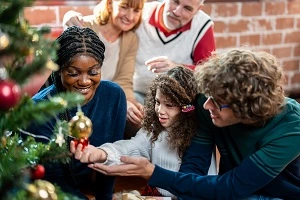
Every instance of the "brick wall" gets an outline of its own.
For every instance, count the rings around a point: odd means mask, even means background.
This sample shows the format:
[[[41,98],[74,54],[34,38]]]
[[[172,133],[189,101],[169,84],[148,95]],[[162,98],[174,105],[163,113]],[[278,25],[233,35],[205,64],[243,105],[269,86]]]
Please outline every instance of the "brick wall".
[[[272,53],[279,58],[284,67],[286,78],[286,84],[285,89],[288,94],[300,94],[300,0],[261,0],[258,2],[227,2],[224,0],[224,3],[206,3],[204,11],[212,17],[215,23],[215,36],[218,51],[222,51],[232,47],[245,46],[249,46]],[[92,13],[93,5],[80,5],[74,6],[66,5],[54,6],[56,5],[46,6],[41,5],[36,5],[25,9],[24,14],[32,26],[49,25],[52,29],[51,37],[55,38],[61,33],[62,29],[61,24],[64,13],[72,9],[87,15]]]

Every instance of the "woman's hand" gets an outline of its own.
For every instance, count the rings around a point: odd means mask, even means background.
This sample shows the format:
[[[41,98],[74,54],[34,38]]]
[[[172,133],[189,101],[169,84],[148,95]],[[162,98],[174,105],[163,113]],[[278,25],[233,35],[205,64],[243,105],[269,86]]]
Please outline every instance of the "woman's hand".
[[[64,15],[63,19],[63,23],[62,23],[64,27],[65,30],[68,27],[74,26],[83,27],[84,22],[82,18],[82,14],[78,12],[72,11],[73,10],[69,11]]]
[[[83,163],[94,163],[98,162],[102,163],[106,161],[107,157],[107,155],[105,151],[97,148],[92,145],[89,145],[83,148],[83,146],[82,144],[78,144],[76,148],[75,143],[74,141],[71,141],[70,146],[70,150],[73,155],[74,153],[74,158],[78,160]]]

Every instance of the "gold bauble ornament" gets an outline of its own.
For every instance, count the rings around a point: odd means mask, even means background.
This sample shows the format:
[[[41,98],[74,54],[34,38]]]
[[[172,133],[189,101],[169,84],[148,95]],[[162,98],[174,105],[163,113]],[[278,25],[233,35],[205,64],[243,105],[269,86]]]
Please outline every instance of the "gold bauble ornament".
[[[47,181],[43,180],[37,180],[32,183],[27,185],[27,191],[30,199],[35,200],[57,200],[58,198],[58,197],[55,190],[55,186],[51,183]]]
[[[92,124],[91,120],[87,117],[86,117],[82,111],[78,111],[74,117],[69,121],[69,134],[74,137],[78,139],[82,139],[83,138],[87,139],[90,135],[92,130]]]

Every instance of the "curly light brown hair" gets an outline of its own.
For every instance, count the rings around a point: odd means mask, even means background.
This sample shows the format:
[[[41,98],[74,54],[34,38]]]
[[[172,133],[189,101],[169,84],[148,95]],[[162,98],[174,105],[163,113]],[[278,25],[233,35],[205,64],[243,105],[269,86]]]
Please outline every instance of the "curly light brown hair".
[[[247,121],[251,122],[255,125],[260,126],[264,124],[268,119],[278,114],[283,109],[284,103],[284,90],[283,92],[284,77],[282,68],[275,57],[268,53],[260,51],[253,51],[246,49],[233,49],[226,52],[218,54],[214,54],[208,61],[198,66],[196,70],[196,76],[198,87],[200,92],[212,97],[221,104],[228,104],[235,116]]]
[[[159,135],[164,129],[159,120],[155,112],[156,94],[158,88],[165,97],[174,105],[180,107],[182,110],[182,106],[189,105],[195,105],[195,98],[197,94],[197,87],[196,82],[193,71],[189,69],[182,67],[175,67],[167,72],[159,75],[153,80],[145,98],[145,117],[143,121],[143,125],[144,129],[148,132],[148,134],[152,133],[151,140],[152,144],[157,140]],[[170,131],[168,133],[168,141],[171,147],[172,148],[177,150],[179,156],[182,157],[183,153],[190,144],[192,138],[195,134],[198,126],[198,119],[197,121],[195,110],[188,112],[181,112],[176,116],[175,123],[170,127]]]
[[[141,9],[142,10],[144,6],[145,0],[102,0],[94,9],[94,14],[96,18],[97,23],[103,25],[107,24],[111,15],[111,13],[109,10],[109,4],[112,4],[112,1],[121,1],[121,5],[126,5],[132,8],[139,9]],[[137,23],[133,28],[132,30],[134,30],[138,28],[142,21],[142,11],[138,22]]]

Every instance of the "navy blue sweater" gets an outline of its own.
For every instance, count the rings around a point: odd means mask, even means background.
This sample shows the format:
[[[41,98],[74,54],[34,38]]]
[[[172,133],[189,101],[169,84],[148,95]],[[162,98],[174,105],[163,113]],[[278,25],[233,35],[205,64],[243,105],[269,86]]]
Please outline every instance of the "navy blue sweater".
[[[93,98],[86,104],[81,107],[81,108],[85,115],[92,121],[93,127],[92,133],[89,139],[90,143],[95,146],[99,146],[107,142],[112,143],[123,138],[126,120],[126,98],[122,89],[115,83],[108,81],[101,81],[101,82]],[[57,184],[66,192],[74,194],[81,198],[85,197],[77,189],[87,185],[91,189],[94,187],[97,199],[111,200],[113,191],[114,181],[114,177],[105,176],[99,173],[97,173],[78,161],[73,159],[71,163],[67,165],[59,164],[48,166],[46,166],[46,174],[45,179]],[[30,132],[37,135],[42,135],[51,138],[53,135],[53,130],[57,121],[53,118],[44,124],[40,125],[32,124],[28,130]],[[49,94],[52,96],[57,93],[55,86],[51,85],[38,93],[32,98],[36,102],[48,99]],[[70,117],[76,116],[77,107],[69,110]],[[89,185],[91,179],[95,180],[94,185],[90,186]],[[40,142],[47,142],[47,140],[35,139]]]

